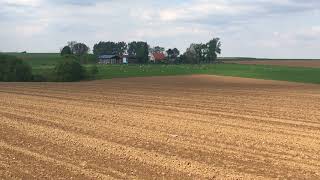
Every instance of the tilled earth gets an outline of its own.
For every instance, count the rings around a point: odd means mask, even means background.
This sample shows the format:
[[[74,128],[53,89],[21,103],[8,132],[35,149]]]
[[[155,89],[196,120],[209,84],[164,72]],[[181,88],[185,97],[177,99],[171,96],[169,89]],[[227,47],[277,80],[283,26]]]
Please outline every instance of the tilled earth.
[[[271,178],[308,179],[320,179],[320,86],[294,83],[203,75],[188,76],[136,78],[119,79],[74,83],[0,83],[0,179],[161,179],[267,179]]]

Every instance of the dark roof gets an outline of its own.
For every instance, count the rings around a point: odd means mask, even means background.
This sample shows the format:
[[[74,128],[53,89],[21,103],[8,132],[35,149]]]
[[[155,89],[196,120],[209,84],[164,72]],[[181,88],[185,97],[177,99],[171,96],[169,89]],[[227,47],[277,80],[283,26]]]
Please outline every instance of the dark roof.
[[[100,59],[107,59],[120,58],[119,56],[115,55],[101,55],[97,57]]]

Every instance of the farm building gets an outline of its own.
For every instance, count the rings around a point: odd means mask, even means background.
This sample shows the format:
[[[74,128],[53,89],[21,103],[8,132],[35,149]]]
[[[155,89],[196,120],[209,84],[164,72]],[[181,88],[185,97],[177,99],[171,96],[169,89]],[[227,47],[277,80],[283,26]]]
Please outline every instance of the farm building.
[[[128,64],[129,63],[129,59],[130,59],[129,55],[123,55],[122,58],[122,63],[124,64]]]
[[[150,53],[149,58],[150,58],[150,62],[155,62],[153,63],[162,62],[166,59],[166,55],[164,53],[160,52],[153,52],[155,53]]]
[[[98,55],[99,64],[121,64],[122,62],[120,57],[116,55],[100,55],[99,57]]]
[[[115,55],[100,55],[99,57],[98,55],[99,64],[127,64],[128,62],[128,56],[126,55],[121,56]]]

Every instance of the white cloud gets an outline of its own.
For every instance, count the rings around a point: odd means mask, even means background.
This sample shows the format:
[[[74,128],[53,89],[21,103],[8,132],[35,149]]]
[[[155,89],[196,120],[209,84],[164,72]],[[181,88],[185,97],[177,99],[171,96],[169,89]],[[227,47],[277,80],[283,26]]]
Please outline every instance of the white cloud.
[[[13,5],[20,6],[36,6],[41,5],[39,4],[43,1],[41,0],[0,0],[0,3],[3,4]]]
[[[184,4],[179,7],[177,7],[165,9],[159,12],[160,14],[160,18],[165,21],[182,20],[195,20],[208,17],[208,16],[223,15],[225,16],[245,14],[249,13],[253,13],[259,11],[259,7],[254,4],[249,4],[233,3],[229,1],[219,1],[199,0],[195,0],[188,3]]]
[[[284,0],[188,0],[184,1],[176,0],[157,1],[153,0],[139,0],[135,1],[123,0],[111,0],[107,1],[99,0],[20,0],[0,0],[0,42],[0,51],[16,51],[25,50],[39,52],[56,51],[68,41],[73,40],[84,42],[91,46],[100,41],[121,41],[142,40],[147,41],[152,45],[159,45],[169,47],[178,47],[182,51],[193,42],[205,42],[215,36],[221,37],[223,44],[223,56],[236,56],[287,57],[320,56],[318,52],[310,52],[310,47],[317,47],[320,28],[318,21],[320,16],[319,9],[320,3],[316,1]],[[303,43],[304,47],[298,46]]]

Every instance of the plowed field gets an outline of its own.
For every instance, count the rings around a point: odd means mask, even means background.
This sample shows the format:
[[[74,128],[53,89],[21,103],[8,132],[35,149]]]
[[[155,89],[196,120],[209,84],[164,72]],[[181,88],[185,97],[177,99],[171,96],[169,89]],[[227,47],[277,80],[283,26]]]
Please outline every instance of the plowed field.
[[[0,179],[114,179],[162,179],[227,179],[231,178],[254,179],[284,178],[297,179],[320,179],[320,86],[285,82],[202,75],[189,76],[134,78],[72,83],[0,83]]]
[[[226,63],[244,64],[253,65],[273,65],[284,66],[301,67],[305,67],[320,68],[320,60],[250,60],[248,61],[227,61]]]

